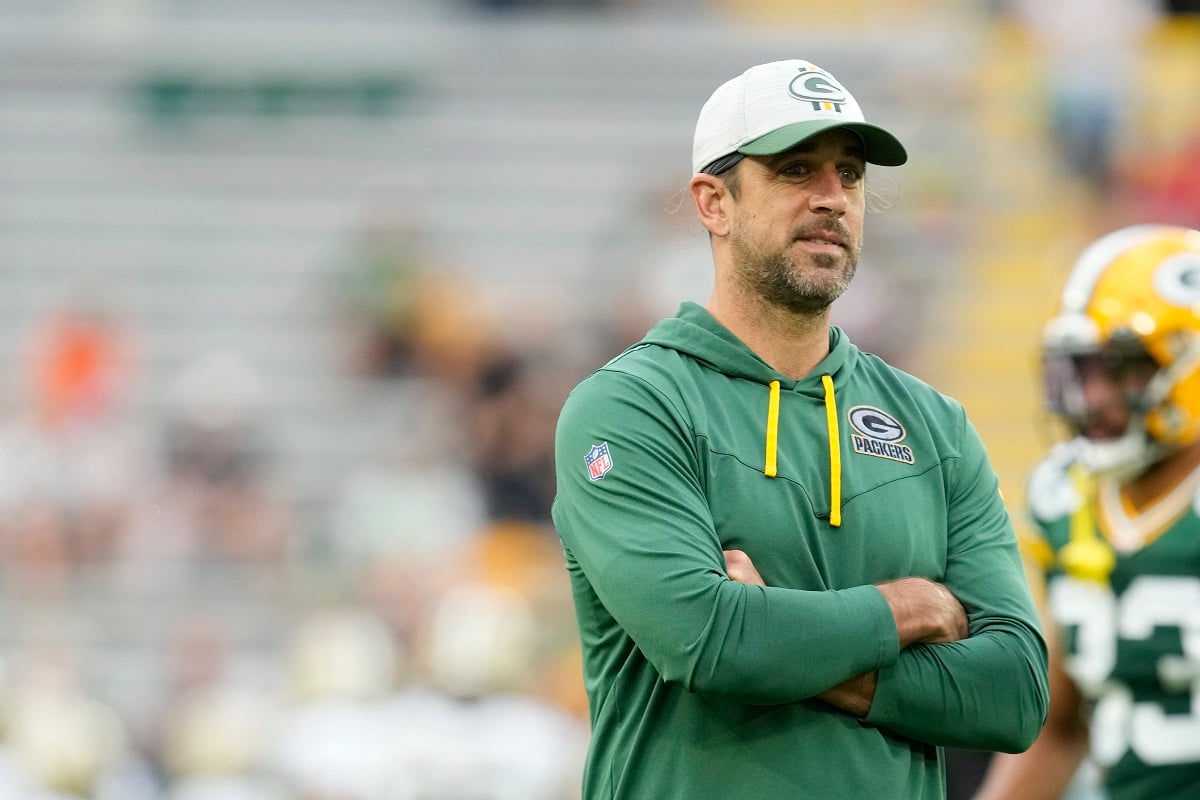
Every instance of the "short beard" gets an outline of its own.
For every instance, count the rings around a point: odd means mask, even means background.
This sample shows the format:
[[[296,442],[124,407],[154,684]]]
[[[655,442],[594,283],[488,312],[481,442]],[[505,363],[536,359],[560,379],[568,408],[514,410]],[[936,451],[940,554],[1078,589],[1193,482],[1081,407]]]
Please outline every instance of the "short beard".
[[[848,289],[857,269],[857,257],[853,250],[847,249],[848,260],[835,281],[814,280],[798,267],[792,257],[783,250],[765,252],[758,250],[738,234],[734,234],[730,241],[738,271],[739,281],[770,304],[792,313],[811,315],[823,312]],[[812,263],[823,274],[836,271],[837,258],[829,255],[819,254],[812,257]]]

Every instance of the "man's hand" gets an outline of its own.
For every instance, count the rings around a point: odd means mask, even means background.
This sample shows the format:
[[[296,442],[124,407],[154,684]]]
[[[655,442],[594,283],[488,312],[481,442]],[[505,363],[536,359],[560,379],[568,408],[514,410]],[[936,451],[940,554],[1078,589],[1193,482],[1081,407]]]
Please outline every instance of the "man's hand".
[[[877,682],[877,671],[870,671],[853,677],[817,695],[818,698],[851,715],[861,719],[865,717],[870,710]]]
[[[967,615],[958,599],[944,585],[922,578],[910,577],[878,584],[877,587],[889,604],[896,623],[901,649],[919,642],[940,643],[957,641],[969,637]]]
[[[764,582],[748,555],[744,551],[738,550],[724,550],[727,576],[732,580],[752,585],[765,586]]]

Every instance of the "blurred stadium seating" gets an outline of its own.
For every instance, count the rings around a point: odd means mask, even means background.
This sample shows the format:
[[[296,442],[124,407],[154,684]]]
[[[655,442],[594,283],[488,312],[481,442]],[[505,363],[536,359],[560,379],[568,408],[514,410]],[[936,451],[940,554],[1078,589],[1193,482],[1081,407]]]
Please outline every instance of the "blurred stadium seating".
[[[0,5],[0,569],[0,752],[0,800],[41,797],[342,799],[391,797],[570,799],[582,722],[570,610],[537,487],[541,441],[564,389],[649,325],[657,309],[645,276],[704,247],[703,237],[670,202],[687,182],[693,116],[715,84],[755,62],[800,55],[828,67],[910,145],[910,165],[872,174],[885,210],[871,216],[860,280],[835,317],[852,335],[965,401],[993,452],[1006,494],[1015,499],[1040,442],[1032,347],[1065,253],[1090,231],[1092,205],[1057,183],[1035,93],[1038,69],[1023,34],[985,4],[855,2],[802,20],[789,2],[492,3],[386,0],[10,0]],[[322,729],[362,742],[381,729],[397,731],[393,750],[319,749]],[[527,490],[524,519],[495,516],[483,485]],[[493,730],[505,719],[529,735],[523,756]],[[478,733],[476,750],[432,751],[466,729]],[[511,439],[513,402],[537,422]],[[39,728],[23,710],[49,700],[58,703]],[[1196,88],[1194,63],[1190,82],[1172,67],[1172,92]],[[557,764],[533,757],[551,743],[563,749]],[[453,628],[445,620],[472,608],[475,624]],[[360,339],[382,325],[387,343]],[[337,785],[350,764],[361,781]]]

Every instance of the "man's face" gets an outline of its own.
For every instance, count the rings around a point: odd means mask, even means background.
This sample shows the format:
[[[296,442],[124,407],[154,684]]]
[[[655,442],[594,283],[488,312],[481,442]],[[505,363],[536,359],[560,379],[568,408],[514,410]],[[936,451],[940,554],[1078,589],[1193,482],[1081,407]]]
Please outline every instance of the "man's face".
[[[740,187],[729,240],[740,280],[770,303],[796,313],[815,313],[823,310],[847,289],[854,275],[860,250],[865,202],[865,164],[861,140],[850,131],[836,129],[812,137],[791,150],[773,156],[747,157],[740,165]]]
[[[1068,419],[1075,433],[1096,442],[1114,440],[1125,434],[1135,409],[1141,404],[1148,385],[1159,369],[1157,363],[1144,351],[1131,348],[1106,347],[1087,354],[1053,354],[1046,356],[1044,377],[1048,402]]]

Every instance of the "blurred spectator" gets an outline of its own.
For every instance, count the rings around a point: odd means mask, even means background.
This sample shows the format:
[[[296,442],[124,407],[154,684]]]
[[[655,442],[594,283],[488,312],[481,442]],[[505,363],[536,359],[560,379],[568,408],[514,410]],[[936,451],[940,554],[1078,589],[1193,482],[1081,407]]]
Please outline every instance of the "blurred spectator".
[[[271,784],[263,775],[265,758],[274,736],[277,710],[274,704],[275,698],[256,687],[227,682],[195,688],[178,698],[171,707],[163,733],[161,757],[167,785],[173,787],[172,797],[198,794],[201,788],[219,785],[238,788],[249,795],[272,796],[267,789]]]
[[[479,488],[464,452],[467,431],[462,421],[466,401],[435,382],[426,381],[411,385],[391,398],[397,412],[389,425],[378,431],[375,452],[347,471],[332,494],[331,515],[321,542],[313,545],[316,557],[355,572],[368,563],[397,556],[419,561],[439,559],[443,553],[476,533],[485,518]]]
[[[351,607],[317,609],[298,622],[291,637],[283,675],[286,704],[267,756],[270,769],[299,800],[363,800],[392,795],[384,793],[384,779],[402,732],[382,726],[381,710],[396,688],[404,657],[390,628],[371,612]]]
[[[1189,227],[1200,227],[1200,129],[1175,152],[1170,151],[1154,156],[1143,156],[1130,163],[1121,173],[1124,183],[1128,214],[1131,222],[1151,220],[1165,224],[1174,224]]]
[[[166,797],[175,798],[271,798],[278,797],[264,775],[264,761],[278,716],[277,652],[253,669],[248,669],[247,653],[233,639],[234,621],[218,613],[190,611],[168,633],[165,667],[168,677],[165,696],[158,702],[145,747],[152,755]]]
[[[141,474],[133,444],[118,430],[97,430],[93,435],[62,438],[34,424],[29,416],[18,414],[0,418],[0,554],[11,585],[26,598],[60,599],[72,580],[79,582],[89,577],[87,570],[103,566],[113,554],[118,536],[131,514],[136,483]]]
[[[371,222],[352,243],[351,251],[337,267],[334,276],[341,325],[352,371],[363,376],[378,378],[432,377],[456,384],[470,381],[493,334],[470,281],[459,280],[445,264],[439,263],[425,233],[407,218],[388,218]]]
[[[15,662],[11,682],[7,687],[4,720],[5,759],[0,784],[7,783],[18,791],[4,800],[45,800],[49,798],[87,798],[97,800],[150,800],[151,785],[130,744],[124,723],[114,709],[99,700],[85,684],[75,657],[67,648],[46,645],[31,647]]]
[[[274,483],[267,400],[258,370],[244,358],[228,351],[204,354],[185,368],[171,388],[165,438],[167,475],[192,515],[191,521],[200,539],[198,556],[208,555],[259,566],[272,573],[286,555],[292,519],[281,490]]]
[[[472,465],[482,489],[487,517],[495,521],[509,520],[548,523],[555,490],[553,455],[553,438],[558,409],[562,399],[552,385],[552,359],[532,353],[498,353],[482,366],[467,411],[470,429],[467,439]]]
[[[391,539],[367,566],[372,588],[358,587],[369,606],[341,605],[315,610],[296,630],[285,680],[290,700],[272,746],[271,770],[299,800],[423,800],[573,800],[578,796],[587,729],[579,708],[581,669],[562,655],[566,643],[576,641],[573,613],[563,601],[560,548],[536,526],[510,523],[481,527],[467,536],[442,541],[421,532],[410,550],[402,538]],[[563,665],[569,667],[574,691],[564,690]],[[396,630],[391,619],[406,619],[407,631]],[[404,603],[403,613],[388,607],[388,602]]]
[[[394,420],[395,426],[379,436],[381,453],[349,470],[335,490],[328,520],[310,535],[300,553],[306,569],[315,574],[331,576],[336,585],[380,615],[408,647],[428,612],[433,590],[456,553],[478,534],[486,519],[480,486],[464,452],[467,432],[461,422],[465,400],[436,381],[420,381],[397,390],[391,402],[400,412]]]
[[[526,609],[534,624],[527,637],[528,646],[522,657],[528,661],[528,668],[505,688],[536,697],[582,719],[587,715],[586,698],[582,683],[582,666],[576,622],[568,594],[568,584],[562,580],[563,558],[559,541],[538,524],[508,521],[491,524],[485,528],[464,553],[450,584],[494,588],[502,595],[507,594],[514,606]],[[432,618],[435,632],[438,618],[435,614]],[[448,618],[442,611],[442,622]]]
[[[408,375],[416,365],[416,310],[420,294],[419,285],[429,268],[422,238],[416,230],[401,222],[374,221],[353,241],[351,251],[336,270],[337,290],[341,305],[342,323],[347,328],[351,363],[356,372],[370,376]]]
[[[1129,108],[1129,98],[1135,96],[1138,67],[1144,38],[1159,18],[1154,4],[1141,0],[1056,0],[1012,0],[1010,5],[1018,21],[1027,27],[1044,67],[1041,73],[1047,81],[1047,123],[1063,165],[1098,196],[1110,189]]]
[[[421,283],[419,301],[416,307],[416,336],[420,375],[440,381],[451,391],[469,393],[478,376],[496,349],[501,336],[493,316],[486,307],[479,286],[474,282],[447,271],[429,277]]]
[[[170,385],[162,445],[164,470],[160,480],[145,491],[136,514],[121,540],[119,572],[124,590],[170,589],[173,593],[204,587],[222,593],[283,577],[292,527],[292,511],[271,470],[267,411],[260,375],[246,359],[234,353],[216,352],[202,355],[187,365]]]
[[[122,326],[100,300],[71,298],[39,320],[30,332],[17,392],[0,405],[0,549],[7,586],[26,601],[60,602],[88,576],[87,571],[110,557],[119,530],[124,526],[139,477],[136,436],[126,424],[133,377],[132,359]]]
[[[405,647],[385,621],[370,610],[353,605],[341,605],[314,609],[302,615],[291,633],[285,663],[286,693],[293,703],[311,703],[329,700],[375,701],[391,693],[404,673],[407,656]]]
[[[81,289],[78,296],[69,300],[46,318],[36,334],[30,359],[36,403],[40,420],[48,429],[57,431],[78,426],[84,428],[110,421],[127,397],[133,375],[133,360],[127,336],[116,318],[94,292]]]
[[[6,543],[2,552],[6,579],[15,597],[22,597],[26,601],[60,601],[65,598],[72,578],[71,537],[70,523],[64,506],[43,495],[30,495],[12,509],[5,526]]]
[[[399,731],[398,754],[389,775],[390,788],[404,798],[438,797],[453,800],[568,800],[578,797],[588,734],[585,715],[580,712],[582,670],[572,670],[573,691],[565,691],[563,650],[577,642],[574,615],[565,600],[566,586],[560,579],[562,558],[559,544],[536,526],[517,523],[491,525],[460,549],[443,571],[417,644],[409,690],[403,690],[382,710],[390,730]]]

